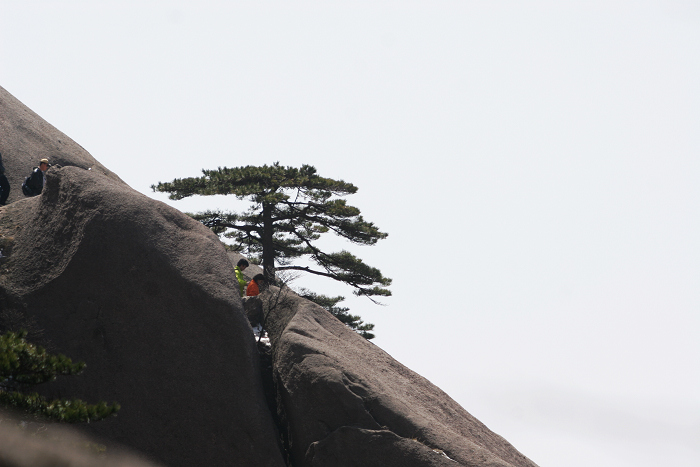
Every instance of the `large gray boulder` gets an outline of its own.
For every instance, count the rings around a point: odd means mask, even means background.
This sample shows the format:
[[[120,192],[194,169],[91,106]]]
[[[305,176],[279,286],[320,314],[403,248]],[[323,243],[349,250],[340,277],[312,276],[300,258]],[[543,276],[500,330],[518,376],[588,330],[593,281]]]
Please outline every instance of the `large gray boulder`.
[[[134,191],[79,146],[0,87],[0,150],[12,188],[9,205],[0,210],[0,329],[23,327],[30,330],[29,339],[88,364],[83,376],[61,378],[44,389],[47,395],[119,402],[122,408],[116,417],[80,427],[93,435],[131,447],[168,466],[221,465],[284,466],[274,425],[262,391],[258,354],[250,326],[243,312],[233,272],[222,243],[209,229],[173,208]],[[50,168],[42,195],[24,199],[18,186],[42,156],[63,167]]]
[[[50,169],[42,196],[19,201],[0,209],[0,238],[5,238],[5,258],[0,266],[0,295],[9,307],[24,314],[25,319],[44,331],[39,341],[49,343],[55,350],[87,363],[85,374],[53,383],[54,394],[93,400],[117,401],[123,406],[117,417],[84,426],[87,431],[135,448],[170,466],[230,465],[233,458],[242,465],[283,465],[275,430],[261,387],[258,355],[250,326],[242,310],[232,268],[222,244],[209,229],[173,208],[151,199],[98,172],[74,167]]]
[[[486,467],[535,467],[534,463],[525,457],[504,439],[491,431],[436,386],[396,361],[389,355],[348,328],[322,308],[290,293],[284,303],[271,313],[268,319],[272,344],[274,376],[278,390],[281,415],[288,425],[288,438],[295,466],[328,466],[387,467],[460,465]]]

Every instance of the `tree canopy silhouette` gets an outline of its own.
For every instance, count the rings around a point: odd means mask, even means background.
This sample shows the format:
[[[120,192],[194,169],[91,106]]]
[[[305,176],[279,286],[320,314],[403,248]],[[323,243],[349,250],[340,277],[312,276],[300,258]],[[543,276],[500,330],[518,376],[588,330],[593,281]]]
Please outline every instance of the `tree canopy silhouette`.
[[[274,283],[276,270],[298,270],[330,278],[347,284],[354,288],[354,294],[362,296],[388,296],[392,294],[387,288],[391,283],[391,279],[384,277],[379,269],[370,266],[346,250],[330,253],[321,250],[315,243],[324,233],[331,232],[356,244],[371,245],[388,236],[372,223],[364,220],[358,208],[349,205],[340,197],[356,193],[358,188],[349,183],[319,176],[313,166],[304,165],[300,168],[282,166],[277,162],[270,166],[220,167],[216,170],[202,170],[204,176],[179,179],[151,186],[154,191],[170,193],[169,198],[176,200],[195,195],[233,195],[241,200],[248,199],[253,204],[246,212],[207,211],[191,215],[221,236],[232,239],[237,250],[246,252],[249,257],[261,260],[267,280]],[[293,264],[294,259],[308,256],[316,266],[312,267]]]

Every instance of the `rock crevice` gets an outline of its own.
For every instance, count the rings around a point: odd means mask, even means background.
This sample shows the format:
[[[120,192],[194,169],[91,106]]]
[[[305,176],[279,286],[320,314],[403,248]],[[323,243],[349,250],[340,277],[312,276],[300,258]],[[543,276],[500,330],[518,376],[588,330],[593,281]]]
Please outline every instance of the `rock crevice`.
[[[122,444],[170,467],[247,465],[259,467],[312,466],[404,467],[413,466],[537,467],[504,439],[497,436],[436,387],[351,330],[319,306],[283,290],[269,290],[260,298],[269,302],[264,314],[256,306],[245,312],[232,266],[241,256],[226,250],[215,234],[201,224],[174,209],[134,191],[79,146],[0,88],[0,152],[13,188],[8,205],[0,209],[0,331],[27,325],[38,344],[50,344],[51,349],[87,363],[84,375],[52,383],[44,395],[119,402],[122,408],[116,417],[80,428],[108,445]],[[43,195],[24,200],[18,187],[41,156],[59,165],[48,171]],[[260,355],[248,317],[265,321],[272,347]],[[10,452],[9,438],[0,431],[0,453]],[[261,270],[253,264],[246,272],[252,276]]]

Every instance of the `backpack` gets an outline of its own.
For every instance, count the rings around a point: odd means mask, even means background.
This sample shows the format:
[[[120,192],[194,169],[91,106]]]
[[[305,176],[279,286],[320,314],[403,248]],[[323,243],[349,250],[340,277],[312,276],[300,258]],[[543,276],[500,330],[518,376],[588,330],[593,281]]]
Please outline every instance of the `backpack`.
[[[30,183],[31,175],[27,177],[26,177],[25,181],[22,184],[22,191],[25,196],[30,197],[35,196],[34,191],[30,188],[29,183]]]

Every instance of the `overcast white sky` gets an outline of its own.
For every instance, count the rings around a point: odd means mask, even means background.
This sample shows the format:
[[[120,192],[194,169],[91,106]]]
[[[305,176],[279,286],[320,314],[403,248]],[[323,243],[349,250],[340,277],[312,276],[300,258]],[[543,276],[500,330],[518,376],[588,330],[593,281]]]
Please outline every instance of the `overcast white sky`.
[[[200,169],[255,164],[314,165],[322,176],[343,179],[360,187],[348,201],[390,235],[370,249],[330,242],[333,248],[348,248],[395,281],[384,308],[352,297],[349,289],[322,281],[306,285],[321,293],[346,295],[352,311],[376,324],[376,344],[447,392],[466,409],[542,467],[698,467],[700,459],[700,1],[286,1],[77,1],[0,0],[0,85],[77,142],[137,190],[164,201],[149,190],[150,184],[199,174]],[[225,205],[229,200],[202,198],[168,203],[185,211]]]

